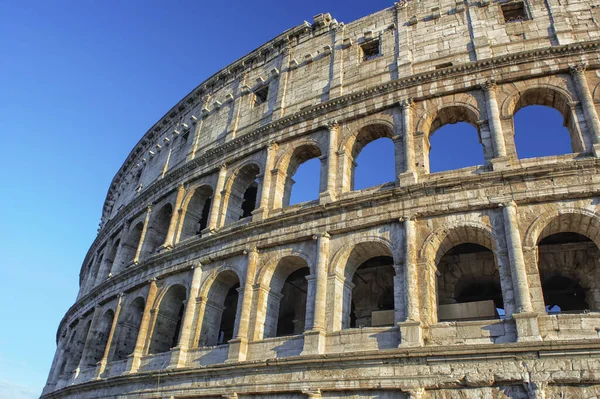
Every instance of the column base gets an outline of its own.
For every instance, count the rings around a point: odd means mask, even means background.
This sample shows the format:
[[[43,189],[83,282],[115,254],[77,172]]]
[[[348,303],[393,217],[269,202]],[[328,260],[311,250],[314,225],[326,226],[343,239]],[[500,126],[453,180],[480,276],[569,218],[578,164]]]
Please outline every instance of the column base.
[[[505,170],[509,168],[511,166],[510,164],[511,158],[507,156],[501,156],[503,157],[499,157],[493,158],[490,162],[492,166],[492,170],[497,171]]]
[[[400,329],[400,343],[399,348],[414,347],[419,347],[423,346],[423,327],[420,321],[405,321],[397,323]]]
[[[325,191],[319,195],[319,204],[321,205],[330,203],[336,200],[334,194],[329,191]]]
[[[201,237],[207,237],[213,235],[216,231],[216,229],[208,227],[200,231]]]
[[[102,359],[97,365],[94,377],[93,376],[92,380],[100,380],[102,375],[104,372],[107,364],[107,360],[106,359]]]
[[[268,209],[263,207],[261,207],[252,211],[252,222],[256,222],[261,221],[267,218],[268,216]]]
[[[169,364],[166,369],[175,369],[185,367],[186,362],[187,358],[187,348],[176,346],[178,347],[171,348],[170,353],[171,354]]]
[[[595,157],[600,158],[600,143],[596,144],[593,144],[592,147],[592,152]]]
[[[127,375],[137,373],[139,369],[141,362],[141,354],[136,354],[134,353],[127,356],[127,364],[125,370],[122,374],[123,375]]]
[[[301,355],[311,355],[322,354],[325,352],[325,348],[326,332],[319,330],[304,331],[304,343],[303,350]]]
[[[228,358],[224,363],[232,363],[236,362],[245,361],[247,356],[247,351],[248,343],[247,339],[243,338],[234,338],[228,342],[229,346],[228,354]]]
[[[159,247],[157,252],[160,253],[172,250],[173,249],[173,245],[169,244],[165,245],[164,244]]]
[[[520,313],[516,313],[512,315],[515,321],[517,332],[517,342],[543,341],[539,333],[538,321],[538,317],[537,313],[531,312],[522,312]]]
[[[404,187],[410,185],[416,184],[418,181],[418,176],[416,172],[414,171],[408,171],[402,173],[398,175],[398,184],[400,187]]]

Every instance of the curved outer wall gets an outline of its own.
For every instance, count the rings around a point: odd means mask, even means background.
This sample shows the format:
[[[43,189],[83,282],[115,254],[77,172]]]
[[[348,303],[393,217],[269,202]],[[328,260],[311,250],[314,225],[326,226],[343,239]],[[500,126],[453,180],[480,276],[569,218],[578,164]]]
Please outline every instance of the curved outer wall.
[[[288,31],[220,71],[187,96],[143,136],[113,180],[106,199],[99,233],[82,264],[78,300],[67,312],[58,329],[56,354],[43,398],[144,397],[344,398],[510,397],[517,398],[600,396],[600,270],[598,249],[600,245],[600,120],[599,4],[588,0],[442,1],[407,1],[345,25],[325,14]],[[573,149],[570,155],[517,159],[512,116],[522,107],[535,104],[553,107],[563,115]],[[439,126],[463,120],[477,128],[485,162],[482,166],[429,174],[429,138]],[[363,145],[382,136],[393,140],[397,181],[363,191],[352,191],[354,162]],[[448,317],[449,308],[467,312],[457,291],[469,282],[496,287],[504,317]],[[586,311],[547,313],[544,288],[549,277],[567,276],[585,292]],[[317,156],[321,162],[319,199],[287,207],[292,176],[299,163]],[[360,314],[358,284],[380,269],[391,308]],[[290,301],[287,283],[303,284],[302,294]],[[295,317],[283,328],[284,310],[292,306]],[[387,264],[363,271],[371,258]],[[478,248],[473,253],[458,253],[452,248]],[[246,190],[255,186],[256,202]],[[524,17],[513,21],[511,12]]]

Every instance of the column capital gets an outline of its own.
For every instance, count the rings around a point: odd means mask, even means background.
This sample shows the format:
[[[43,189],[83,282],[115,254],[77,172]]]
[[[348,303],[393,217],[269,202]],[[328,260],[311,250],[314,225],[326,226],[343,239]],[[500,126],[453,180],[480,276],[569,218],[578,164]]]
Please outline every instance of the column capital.
[[[329,122],[328,122],[326,126],[327,126],[328,130],[335,130],[339,129],[339,124],[337,120],[333,120]]]
[[[148,282],[148,283],[153,284],[151,283],[155,283],[157,282],[157,278],[155,277],[153,277],[149,279]]]
[[[580,75],[584,73],[586,69],[587,65],[586,63],[581,63],[577,64],[571,65],[569,67],[569,73],[572,75]]]
[[[190,264],[190,269],[193,270],[197,268],[201,268],[202,267],[202,263],[200,262],[196,262],[198,263],[195,263],[191,265]]]
[[[149,212],[150,212],[153,206],[153,205],[154,204],[150,203],[146,205],[146,211]]]
[[[410,215],[404,215],[399,218],[398,221],[401,222],[413,221],[413,222],[417,220],[417,213]]]
[[[278,143],[273,140],[270,140],[267,144],[266,146],[267,150],[277,150],[278,148]]]
[[[330,236],[327,232],[323,232],[321,233],[317,233],[312,236],[313,240],[318,240],[320,238],[324,238],[329,239],[330,237]]]
[[[122,299],[125,295],[125,293],[123,292],[119,292],[121,293],[117,294],[117,298]]]
[[[511,200],[507,201],[498,203],[498,207],[501,208],[512,207],[516,207],[517,205],[515,201],[514,200]]]
[[[220,170],[226,170],[227,168],[227,164],[224,162],[220,164],[219,167]]]
[[[243,250],[243,254],[246,255],[253,253],[259,253],[259,251],[257,247],[255,245],[254,247],[248,248]]]
[[[308,398],[322,398],[322,394],[320,389],[309,388],[307,389],[302,389],[302,393],[308,396]]]
[[[487,80],[479,85],[480,88],[484,91],[491,91],[495,89],[496,88],[496,84],[495,80],[491,79],[489,80]]]
[[[399,107],[403,110],[412,107],[414,103],[413,98],[409,98],[411,97],[408,98],[403,100],[399,102]]]

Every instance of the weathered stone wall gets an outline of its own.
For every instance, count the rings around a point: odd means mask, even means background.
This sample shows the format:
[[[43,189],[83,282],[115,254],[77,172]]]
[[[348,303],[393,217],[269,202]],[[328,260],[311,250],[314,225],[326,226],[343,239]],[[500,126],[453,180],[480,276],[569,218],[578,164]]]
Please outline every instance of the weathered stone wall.
[[[598,55],[600,6],[584,0],[444,1],[402,1],[385,10],[344,25],[326,13],[288,31],[214,75],[187,96],[143,136],[113,180],[105,204],[99,233],[82,264],[79,296],[58,327],[56,354],[43,396],[50,398],[136,397],[327,398],[597,397],[600,342],[600,161],[600,59]],[[528,105],[545,105],[560,111],[571,138],[572,154],[519,160],[515,147],[514,114]],[[430,174],[430,137],[444,124],[466,121],[477,129],[485,164]],[[354,166],[361,149],[379,137],[393,140],[396,181],[364,190],[354,190]],[[300,164],[315,157],[320,160],[319,199],[289,206],[294,173]],[[492,301],[502,315],[448,319],[440,318],[440,306]],[[505,20],[516,8],[521,17]]]

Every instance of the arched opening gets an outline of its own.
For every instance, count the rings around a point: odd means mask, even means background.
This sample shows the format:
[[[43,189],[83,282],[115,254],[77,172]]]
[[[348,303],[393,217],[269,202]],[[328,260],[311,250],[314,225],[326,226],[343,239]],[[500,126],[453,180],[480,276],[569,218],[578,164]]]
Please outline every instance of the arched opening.
[[[228,203],[225,224],[229,224],[250,216],[256,207],[258,194],[258,176],[260,171],[257,165],[253,164],[249,164],[238,170],[231,183],[229,190]]]
[[[282,206],[285,207],[298,203],[317,199],[322,188],[320,173],[321,162],[318,158],[322,155],[320,149],[315,145],[302,145],[294,150],[289,161],[285,177],[285,182],[283,192]]]
[[[452,106],[441,109],[432,123],[429,132],[428,160],[428,171],[432,173],[457,169],[485,164],[485,158],[479,130],[477,126],[477,117],[474,112],[464,107]]]
[[[381,242],[364,242],[356,245],[349,251],[345,269],[345,281],[343,295],[343,308],[342,329],[362,327],[389,326],[394,324],[394,293],[393,282],[395,273],[394,271],[392,254],[388,246]]]
[[[103,253],[99,255],[90,271],[90,275],[88,276],[88,280],[87,284],[89,290],[90,289],[94,287],[103,261],[104,255]]]
[[[460,244],[453,245],[449,250],[445,250],[437,264],[438,275],[437,279],[438,321],[458,321],[496,319],[504,317],[505,312],[499,273],[495,257],[489,246],[471,242],[465,242]]]
[[[145,306],[145,301],[142,297],[138,297],[124,310],[119,320],[117,330],[115,333],[114,349],[111,360],[115,361],[124,360],[134,351],[142,319]]]
[[[544,230],[538,243],[538,267],[547,314],[570,313],[582,313],[589,310],[595,311],[600,310],[600,286],[598,279],[600,268],[600,252],[596,244],[586,236],[578,233],[566,231],[548,234],[559,229],[569,230],[567,217],[559,217],[562,223],[554,221]]]
[[[117,270],[115,263],[117,259],[117,252],[119,248],[121,241],[120,239],[116,239],[113,243],[107,257],[106,264],[107,266],[105,274],[107,275],[102,276],[103,280],[104,279],[108,276],[108,274],[115,273]]]
[[[95,367],[98,362],[102,359],[105,351],[114,317],[114,310],[109,309],[101,317],[97,325],[93,330],[89,338],[88,348],[84,363],[86,367]]]
[[[565,125],[565,117],[556,109],[551,107],[539,105],[530,105],[519,109],[514,116],[514,140],[518,158],[520,159],[568,154],[573,152],[572,140],[569,131]]]
[[[390,326],[394,325],[394,277],[393,258],[390,256],[377,256],[370,259],[361,264],[355,272],[352,281],[354,286],[352,290],[352,299],[350,317],[350,328]]]
[[[234,333],[239,296],[240,281],[236,273],[230,270],[225,270],[218,274],[218,275],[212,283],[207,296],[207,301],[202,322],[199,346],[212,346],[226,343],[233,338]]]
[[[393,136],[391,128],[387,125],[376,123],[377,124],[367,125],[360,129],[355,139],[351,144],[351,148],[347,149],[350,155],[347,159],[346,170],[349,170],[349,180],[343,179],[344,188],[347,190],[355,190],[378,185],[380,180],[395,181],[395,177],[397,173],[395,166],[395,159],[393,142],[390,141]],[[358,162],[359,156],[370,143],[374,143],[370,147],[365,155],[360,157],[360,164]],[[361,166],[358,184],[356,175],[357,165]],[[376,171],[376,174],[369,174],[369,171]],[[379,140],[387,137],[388,140]],[[377,150],[382,151],[377,155]],[[390,160],[390,149],[392,155]]]
[[[119,252],[118,259],[114,262],[116,269],[114,266],[115,272],[118,272],[130,264],[133,260],[136,254],[139,244],[144,225],[143,222],[140,222],[135,225],[131,227],[125,240],[122,245],[121,249]]]
[[[154,329],[149,348],[148,353],[153,354],[166,352],[177,345],[179,337],[186,299],[186,288],[181,285],[173,285],[168,290],[162,299],[156,316]]]
[[[390,138],[384,137],[373,140],[365,145],[357,157],[355,163],[353,190],[359,190],[395,181],[395,151],[393,142]]]
[[[180,235],[181,240],[199,235],[207,226],[212,201],[213,191],[211,187],[207,186],[202,186],[195,189],[191,199],[187,204]]]
[[[304,332],[306,321],[306,313],[307,283],[306,276],[310,274],[310,270],[307,263],[303,258],[296,256],[284,256],[278,263],[270,280],[265,319],[264,338],[279,336],[300,334]]]
[[[65,372],[72,372],[78,367],[82,357],[84,348],[91,325],[91,319],[84,324],[83,328],[78,329],[75,334],[73,334],[69,343],[69,347],[67,348],[69,353],[68,360],[65,365]]]
[[[58,375],[61,376],[67,372],[72,372],[75,364],[73,358],[77,349],[77,338],[78,334],[81,334],[81,331],[73,330],[64,348],[64,353],[61,365],[60,364]]]
[[[150,224],[146,234],[141,257],[144,258],[157,252],[164,243],[167,235],[173,212],[173,208],[171,204],[167,203],[159,210]]]

